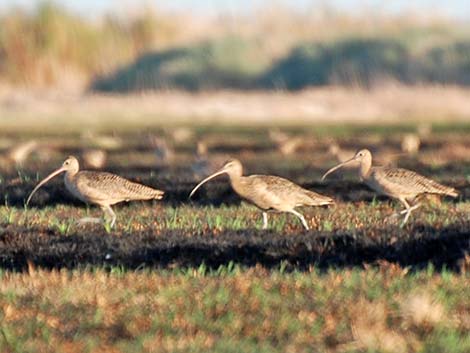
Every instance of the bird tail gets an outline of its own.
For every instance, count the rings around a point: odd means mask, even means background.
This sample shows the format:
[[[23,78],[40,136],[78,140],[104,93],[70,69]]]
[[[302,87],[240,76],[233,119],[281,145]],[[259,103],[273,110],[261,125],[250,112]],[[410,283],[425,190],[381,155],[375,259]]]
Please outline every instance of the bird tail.
[[[129,196],[129,200],[149,200],[154,199],[159,200],[163,198],[164,192],[160,190],[152,188],[142,184],[134,183],[129,182],[127,185],[128,185],[128,191],[130,191]]]
[[[308,191],[307,194],[311,200],[312,201],[311,205],[316,206],[330,205],[335,203],[335,201],[331,198],[327,196],[323,195],[310,191]]]
[[[436,193],[450,196],[454,198],[458,197],[459,193],[458,192],[455,188],[450,187],[434,182],[434,185]]]
[[[164,193],[165,192],[157,189],[153,189],[153,194],[152,192],[153,199],[159,200],[163,198]]]
[[[450,196],[454,198],[458,197],[459,194],[457,190],[453,188],[448,188],[448,192],[447,190],[446,195]]]

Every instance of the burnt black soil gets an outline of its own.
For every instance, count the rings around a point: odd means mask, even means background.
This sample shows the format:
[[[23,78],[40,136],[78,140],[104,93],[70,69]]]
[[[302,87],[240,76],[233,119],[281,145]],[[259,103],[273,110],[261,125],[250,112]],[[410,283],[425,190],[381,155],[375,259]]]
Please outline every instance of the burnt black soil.
[[[148,233],[136,234],[109,234],[98,228],[92,232],[82,231],[63,236],[50,229],[8,227],[0,231],[0,266],[4,269],[21,271],[27,268],[28,263],[47,269],[121,266],[128,269],[153,268],[196,267],[204,263],[210,268],[216,268],[231,262],[245,266],[260,265],[267,268],[278,268],[282,262],[288,269],[305,270],[312,266],[323,269],[351,267],[388,262],[419,269],[432,264],[438,269],[444,268],[458,270],[465,255],[470,252],[470,232],[454,225],[437,231],[433,228],[415,224],[406,231],[411,235],[397,240],[393,238],[397,228],[391,226],[380,230],[384,236],[377,240],[371,239],[362,231],[351,233],[332,234],[313,231],[296,234],[278,234],[273,232],[250,229],[239,231],[227,231],[221,234],[208,233],[202,234],[189,234],[181,230],[164,232],[159,234]]]
[[[189,233],[189,230],[169,230],[157,233],[150,231],[134,234],[112,232],[108,234],[101,226],[78,228],[66,236],[62,235],[55,229],[44,227],[16,227],[9,225],[0,230],[0,268],[22,272],[31,264],[45,269],[101,267],[109,268],[119,266],[129,269],[191,267],[197,267],[204,263],[208,268],[216,269],[231,262],[247,267],[260,265],[266,268],[279,268],[281,264],[288,270],[306,270],[313,266],[325,270],[329,268],[363,267],[368,264],[392,263],[415,269],[425,268],[431,264],[436,268],[459,269],[466,254],[470,253],[470,228],[465,223],[437,229],[414,222],[402,230],[396,225],[388,225],[378,229],[376,225],[352,232],[334,233],[311,231],[285,234],[254,229],[235,231]],[[327,183],[311,182],[303,186],[346,202],[371,201],[376,195],[361,183],[354,181],[336,181]],[[191,202],[196,205],[239,205],[240,201],[223,179],[200,190]],[[58,179],[45,186],[37,193],[32,203],[34,207],[53,206],[59,204],[71,204],[83,207],[83,203],[73,198],[65,189],[62,180]],[[168,181],[161,187],[167,192],[162,204],[176,206],[189,202],[187,197],[194,183],[186,182],[172,183]],[[35,185],[31,182],[3,186],[4,194],[8,194],[8,204],[21,208],[28,193]],[[469,188],[466,182],[456,186],[462,193],[460,200],[465,199]],[[152,186],[155,180],[149,178],[136,179]]]
[[[57,268],[86,268],[90,266],[106,267],[119,266],[130,269],[151,268],[196,267],[202,264],[214,269],[232,262],[247,267],[259,265],[268,268],[279,268],[281,263],[289,270],[305,270],[313,266],[325,270],[329,268],[361,267],[368,264],[392,263],[417,269],[424,268],[431,264],[438,268],[458,270],[466,254],[470,253],[470,226],[465,219],[457,225],[429,227],[414,221],[401,230],[397,225],[371,225],[349,232],[296,232],[281,233],[251,229],[236,231],[208,231],[192,233],[188,230],[147,231],[133,234],[112,232],[108,235],[100,226],[77,228],[66,236],[60,234],[56,229],[41,227],[0,226],[0,267],[4,269],[22,271],[30,264],[48,269]],[[284,165],[278,161],[285,161],[286,157],[277,157],[271,152],[260,149],[246,153],[241,147],[237,150],[229,150],[243,161],[247,168],[247,174],[254,172],[281,175],[299,183],[303,186],[344,202],[369,202],[374,199],[384,200],[358,181],[357,177],[319,182],[320,177],[333,163],[325,156],[325,163],[314,165],[309,162],[310,152],[292,157],[292,165]],[[237,205],[241,200],[233,193],[225,178],[217,179],[198,191],[192,201],[188,201],[188,195],[198,181],[186,171],[184,163],[162,167],[148,166],[128,166],[136,159],[128,158],[123,165],[110,163],[106,170],[159,189],[165,190],[165,196],[161,203],[168,206],[178,206],[190,202],[196,205]],[[32,166],[20,179],[16,173],[4,177],[0,185],[0,192],[6,205],[22,209],[26,198],[37,182],[36,173],[43,177],[61,164],[56,161],[47,165]],[[413,160],[405,161],[405,167],[415,170],[426,175],[435,176],[445,183],[456,187],[460,193],[459,198],[448,202],[463,202],[470,196],[470,184],[464,177],[470,169],[470,162],[454,161],[440,167],[429,167]],[[83,206],[81,202],[73,198],[65,189],[62,178],[57,178],[40,189],[30,205],[39,208],[63,204]],[[120,153],[114,152],[111,160],[122,161]],[[358,140],[354,147],[364,146],[364,142]]]

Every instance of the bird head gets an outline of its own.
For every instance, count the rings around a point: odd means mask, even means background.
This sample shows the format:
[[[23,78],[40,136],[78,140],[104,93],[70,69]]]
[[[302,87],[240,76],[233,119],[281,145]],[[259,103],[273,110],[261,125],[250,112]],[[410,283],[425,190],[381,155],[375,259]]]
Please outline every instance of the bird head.
[[[57,171],[61,170],[60,171],[59,173],[63,171],[76,172],[78,172],[79,168],[79,163],[76,157],[72,156],[69,156],[62,164],[61,169],[60,167]]]
[[[222,174],[228,174],[230,178],[234,177],[238,177],[242,176],[243,170],[243,169],[242,165],[240,161],[236,159],[231,159],[226,162],[225,163],[221,169],[209,176],[200,182],[191,192],[189,196],[190,198],[194,194],[199,187],[208,181]]]
[[[327,177],[326,176],[330,174],[344,166],[352,162],[356,161],[362,163],[365,161],[370,161],[372,160],[372,156],[370,151],[366,149],[361,149],[351,158],[330,169],[322,176],[322,180],[323,180]]]
[[[27,200],[25,205],[27,207],[33,195],[40,187],[46,183],[51,179],[59,174],[63,172],[69,172],[74,173],[78,172],[79,168],[79,163],[77,159],[73,156],[70,156],[63,162],[61,167],[54,171],[38,183],[29,196]]]

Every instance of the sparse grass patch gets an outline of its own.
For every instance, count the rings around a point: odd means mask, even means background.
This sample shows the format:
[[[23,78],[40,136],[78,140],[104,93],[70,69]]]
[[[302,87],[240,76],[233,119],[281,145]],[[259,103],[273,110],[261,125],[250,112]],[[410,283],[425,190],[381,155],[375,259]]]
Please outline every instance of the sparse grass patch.
[[[464,323],[468,315],[466,298],[470,295],[467,276],[448,273],[447,280],[433,273],[421,272],[402,276],[391,268],[385,271],[335,270],[322,274],[314,270],[304,273],[267,272],[261,269],[241,270],[227,270],[210,273],[200,269],[183,273],[178,270],[167,270],[160,272],[105,272],[101,270],[87,271],[53,271],[31,270],[29,274],[5,273],[0,286],[0,303],[3,312],[0,343],[2,349],[20,349],[31,352],[33,343],[49,352],[53,348],[47,345],[52,340],[56,349],[72,348],[79,351],[85,346],[98,347],[102,350],[150,351],[157,345],[166,352],[172,350],[176,345],[185,349],[196,346],[196,350],[226,351],[221,343],[229,339],[233,346],[250,350],[262,344],[274,351],[310,349],[312,344],[322,351],[343,352],[346,346],[354,350],[399,351],[403,349],[428,349],[446,344],[447,352],[464,352],[469,344]],[[446,289],[447,297],[436,296],[441,289]]]

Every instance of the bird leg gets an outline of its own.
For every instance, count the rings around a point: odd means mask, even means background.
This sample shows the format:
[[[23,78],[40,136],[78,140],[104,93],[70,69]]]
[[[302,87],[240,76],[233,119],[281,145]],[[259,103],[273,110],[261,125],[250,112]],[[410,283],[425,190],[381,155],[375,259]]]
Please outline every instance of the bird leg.
[[[111,218],[111,220],[109,224],[111,228],[114,226],[116,219],[116,215],[112,209],[109,205],[102,205],[101,208],[105,214],[105,218],[106,216],[110,216]]]
[[[401,214],[405,213],[405,217],[403,222],[402,225],[403,226],[407,221],[412,211],[420,207],[420,204],[417,204],[413,206],[408,208],[407,210],[404,210],[400,212]]]
[[[267,229],[268,227],[268,216],[267,212],[263,212],[263,225],[262,229]]]
[[[398,214],[405,214],[405,217],[401,225],[402,226],[404,226],[409,218],[411,212],[421,206],[421,204],[419,203],[413,206],[410,206],[406,199],[402,198],[398,200],[406,207],[405,210],[400,211]]]
[[[304,216],[295,210],[290,210],[288,212],[293,214],[299,218],[302,224],[306,230],[309,230],[309,228],[305,219]]]

